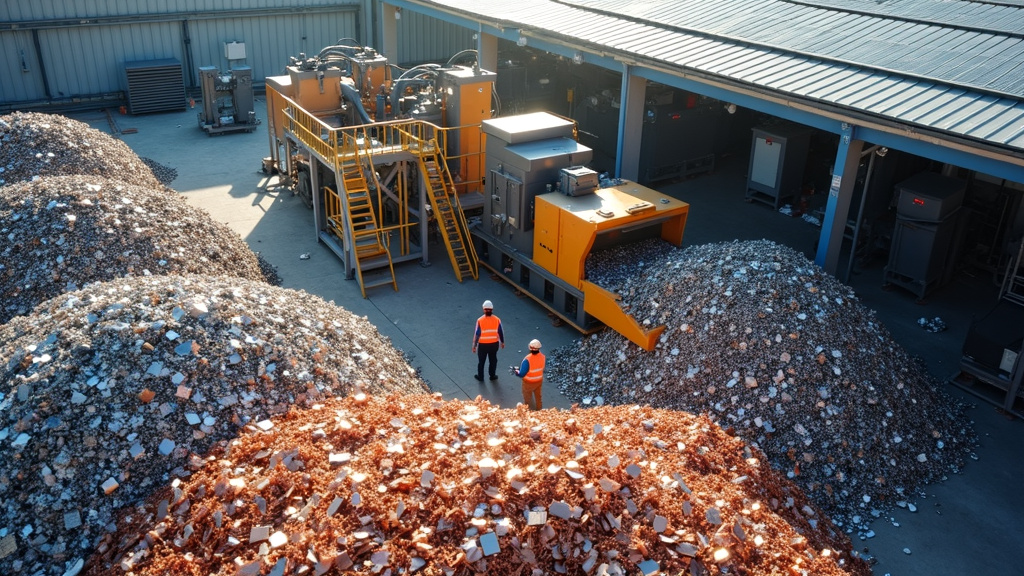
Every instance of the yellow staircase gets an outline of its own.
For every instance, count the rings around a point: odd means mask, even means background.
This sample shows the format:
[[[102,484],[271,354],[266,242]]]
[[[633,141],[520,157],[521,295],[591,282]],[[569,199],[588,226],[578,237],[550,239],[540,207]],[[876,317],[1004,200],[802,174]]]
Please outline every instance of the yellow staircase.
[[[339,168],[347,210],[342,210],[332,217],[347,217],[348,228],[351,232],[353,251],[356,261],[354,266],[363,296],[366,299],[366,289],[391,284],[396,292],[398,289],[391,257],[385,238],[386,233],[380,230],[366,179],[363,172],[363,166],[360,152],[353,139],[351,147],[339,156]],[[381,271],[375,279],[369,282],[363,276],[364,269],[380,268]]]
[[[471,241],[467,222],[460,206],[454,184],[446,164],[437,152],[439,148],[436,141],[431,141],[430,145],[421,147],[421,153],[418,158],[421,172],[425,179],[428,189],[428,197],[457,278],[460,282],[467,278],[478,279],[478,267],[476,254]]]

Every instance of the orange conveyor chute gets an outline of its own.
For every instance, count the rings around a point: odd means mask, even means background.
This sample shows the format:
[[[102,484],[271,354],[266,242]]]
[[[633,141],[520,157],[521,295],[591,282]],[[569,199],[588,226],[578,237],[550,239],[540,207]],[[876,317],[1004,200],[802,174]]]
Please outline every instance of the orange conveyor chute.
[[[555,192],[536,196],[535,208],[533,261],[583,293],[584,311],[646,350],[653,349],[665,326],[645,327],[620,307],[620,296],[585,279],[585,260],[600,238],[600,248],[611,248],[618,242],[628,242],[637,231],[654,227],[662,239],[676,246],[681,245],[689,208],[688,204],[632,182],[625,181],[620,185],[599,189],[590,194],[574,197]]]

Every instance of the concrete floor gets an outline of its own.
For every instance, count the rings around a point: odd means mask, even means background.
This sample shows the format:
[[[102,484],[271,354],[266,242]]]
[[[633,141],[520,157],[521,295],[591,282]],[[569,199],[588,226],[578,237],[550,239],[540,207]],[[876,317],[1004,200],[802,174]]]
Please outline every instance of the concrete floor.
[[[255,132],[208,136],[197,126],[197,109],[183,112],[114,117],[120,130],[137,129],[120,137],[138,154],[178,170],[172,188],[241,235],[279,271],[285,287],[316,294],[370,320],[405,354],[433,388],[447,398],[483,397],[505,407],[521,400],[518,381],[499,368],[499,381],[479,384],[472,377],[476,360],[471,348],[473,325],[484,299],[492,300],[505,329],[507,347],[499,353],[499,367],[520,363],[530,339],[539,338],[548,351],[581,337],[573,328],[554,326],[547,312],[529,298],[518,297],[510,285],[490,278],[482,268],[480,281],[457,282],[441,244],[432,245],[432,267],[409,262],[396,266],[398,293],[388,287],[372,289],[364,300],[355,280],[346,280],[336,256],[315,238],[311,213],[300,200],[260,171],[262,158],[270,153],[265,123]],[[1024,425],[979,398],[947,384],[950,394],[972,405],[968,413],[979,435],[976,459],[943,483],[927,487],[917,500],[915,514],[902,508],[872,524],[875,537],[853,543],[876,559],[874,574],[947,576],[975,574],[1024,574]],[[894,338],[913,354],[922,358],[935,376],[945,381],[957,373],[962,344],[971,318],[993,306],[998,291],[989,276],[962,273],[919,305],[911,292],[882,290],[882,261],[854,273],[849,282],[866,306],[875,310]],[[720,162],[717,172],[666,185],[661,190],[692,204],[683,244],[700,244],[724,240],[769,238],[812,255],[819,229],[801,220],[782,215],[764,205],[744,203],[746,158],[735,158]],[[567,408],[569,403],[552,384],[544,389],[545,407]],[[917,318],[941,316],[949,329],[931,334],[917,325]],[[75,117],[105,132],[112,130],[104,113],[83,113]],[[257,104],[258,116],[265,121],[262,98]],[[982,384],[976,392],[991,395],[995,392]]]

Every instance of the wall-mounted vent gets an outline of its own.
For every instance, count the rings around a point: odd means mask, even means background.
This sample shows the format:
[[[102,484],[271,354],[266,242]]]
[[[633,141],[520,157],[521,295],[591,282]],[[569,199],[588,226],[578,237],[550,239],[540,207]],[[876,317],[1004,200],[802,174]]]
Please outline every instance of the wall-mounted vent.
[[[186,108],[186,100],[181,63],[176,59],[160,59],[156,60],[124,62],[127,83],[128,110],[132,114],[168,111],[180,111]]]

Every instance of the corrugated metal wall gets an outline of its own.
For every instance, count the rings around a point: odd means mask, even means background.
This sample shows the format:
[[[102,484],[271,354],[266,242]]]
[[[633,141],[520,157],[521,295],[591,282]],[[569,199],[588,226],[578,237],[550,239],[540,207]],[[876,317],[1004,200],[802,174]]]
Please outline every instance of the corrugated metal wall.
[[[0,22],[62,19],[105,18],[109,17],[189,13],[195,15],[225,11],[257,10],[272,9],[297,12],[312,7],[336,7],[342,5],[361,5],[361,2],[340,2],[336,0],[135,0],[90,0],[86,1],[52,0],[11,1],[0,2]]]
[[[39,0],[32,2],[0,2],[0,105],[10,108],[53,102],[118,98],[126,86],[122,64],[127,61],[175,58],[182,63],[185,87],[198,86],[198,66],[229,67],[222,44],[233,41],[245,42],[246,59],[233,64],[251,66],[255,83],[261,83],[266,76],[281,75],[291,56],[311,55],[345,37],[379,48],[379,0],[354,0],[342,4],[334,0],[261,0],[112,0],[89,2],[67,2],[63,0]],[[460,50],[476,47],[470,31],[421,14],[407,12],[399,26],[398,55],[387,55],[393,63],[443,62]]]
[[[452,25],[426,15],[406,10],[398,24],[398,47],[399,57],[396,62],[407,64],[417,64],[425,62],[443,62],[460,51],[467,49],[476,49],[476,42],[473,38],[473,31],[462,27]]]
[[[31,31],[9,31],[0,33],[0,97],[0,101],[22,101],[36,98],[43,93],[43,84],[38,74],[32,74],[33,69],[38,71],[32,35]]]
[[[180,39],[180,26],[173,22],[151,23],[96,27],[73,27],[39,30],[38,34],[51,94],[55,99],[117,91],[123,87],[123,62],[128,61],[161,58],[173,58],[182,59],[182,45]]]

